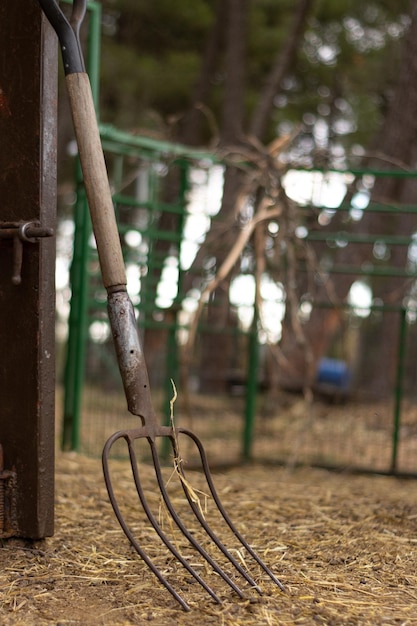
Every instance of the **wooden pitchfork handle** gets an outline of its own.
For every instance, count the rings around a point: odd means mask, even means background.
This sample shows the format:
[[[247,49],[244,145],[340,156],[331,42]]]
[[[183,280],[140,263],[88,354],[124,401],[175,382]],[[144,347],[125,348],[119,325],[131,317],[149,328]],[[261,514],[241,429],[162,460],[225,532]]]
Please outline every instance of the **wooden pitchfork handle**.
[[[108,313],[119,366],[126,397],[128,409],[132,414],[140,417],[149,437],[154,438],[158,430],[158,426],[152,404],[148,375],[144,355],[137,331],[134,310],[126,289],[126,274],[112,199],[98,127],[89,79],[84,67],[84,62],[79,39],[79,30],[86,11],[86,0],[73,0],[72,12],[69,22],[55,0],[39,0],[40,5],[58,36],[62,52],[67,88],[93,229],[96,241],[103,283],[108,293]]]
[[[62,53],[66,83],[84,181],[98,253],[103,283],[108,293],[126,290],[126,275],[109,182],[99,132],[89,78],[85,70],[79,37],[79,30],[85,15],[87,0],[73,0],[72,13],[68,21],[56,0],[39,0],[40,5],[58,36]]]

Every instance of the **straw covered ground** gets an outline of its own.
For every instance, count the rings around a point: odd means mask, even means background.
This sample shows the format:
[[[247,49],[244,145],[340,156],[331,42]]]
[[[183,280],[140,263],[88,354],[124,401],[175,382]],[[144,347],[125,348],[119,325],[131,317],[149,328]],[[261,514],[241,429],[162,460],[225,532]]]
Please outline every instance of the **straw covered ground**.
[[[14,539],[0,543],[0,623],[5,626],[84,625],[114,625],[153,624],[157,626],[211,624],[230,626],[245,625],[249,626],[303,624],[350,625],[417,624],[417,482],[384,477],[341,474],[306,468],[289,471],[285,468],[258,465],[235,468],[215,475],[215,483],[226,507],[240,529],[285,585],[286,593],[282,592],[242,553],[242,560],[262,586],[264,595],[248,590],[243,601],[215,575],[172,529],[153,486],[153,472],[146,465],[141,474],[145,486],[150,489],[149,499],[166,530],[191,562],[222,598],[223,604],[217,605],[164,548],[133,505],[129,467],[126,461],[116,460],[112,466],[123,510],[142,545],[189,604],[192,611],[184,612],[131,549],[119,528],[108,501],[99,461],[70,453],[58,455],[56,487],[56,532],[54,537],[33,544]],[[202,544],[209,545],[195,520],[185,509],[180,487],[170,480],[172,499],[189,527]],[[213,526],[236,555],[236,543],[215,515],[213,503],[200,492],[200,502]],[[193,471],[186,474],[193,488],[207,491],[199,473]],[[240,584],[240,576],[232,576]]]

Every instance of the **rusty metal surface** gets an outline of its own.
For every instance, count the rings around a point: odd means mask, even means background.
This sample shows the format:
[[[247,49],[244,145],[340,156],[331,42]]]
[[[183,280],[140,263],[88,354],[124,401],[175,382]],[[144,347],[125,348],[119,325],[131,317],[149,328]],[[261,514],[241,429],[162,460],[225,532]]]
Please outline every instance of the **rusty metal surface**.
[[[16,279],[16,258],[13,251],[15,238],[0,238],[0,439],[4,453],[4,467],[15,471],[16,536],[39,538],[53,534],[54,478],[54,338],[55,294],[54,290],[55,238],[42,239],[32,243],[21,241],[21,257],[20,280]],[[55,229],[56,183],[56,42],[53,32],[42,16],[38,4],[32,0],[1,0],[0,9],[0,137],[0,223],[36,223],[47,229]]]
[[[0,538],[5,538],[13,536],[18,532],[18,528],[16,510],[16,484],[17,486],[16,473],[12,470],[8,470],[4,468],[4,454],[2,445],[0,443]]]

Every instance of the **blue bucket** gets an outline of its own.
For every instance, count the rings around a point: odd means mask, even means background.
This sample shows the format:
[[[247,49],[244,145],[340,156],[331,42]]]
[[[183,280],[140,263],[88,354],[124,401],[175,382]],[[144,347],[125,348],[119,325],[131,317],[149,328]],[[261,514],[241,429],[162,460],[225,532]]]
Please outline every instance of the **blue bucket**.
[[[349,388],[351,380],[351,371],[345,361],[329,358],[322,358],[319,362],[318,366],[316,383],[322,385],[331,386],[338,390],[345,391]]]

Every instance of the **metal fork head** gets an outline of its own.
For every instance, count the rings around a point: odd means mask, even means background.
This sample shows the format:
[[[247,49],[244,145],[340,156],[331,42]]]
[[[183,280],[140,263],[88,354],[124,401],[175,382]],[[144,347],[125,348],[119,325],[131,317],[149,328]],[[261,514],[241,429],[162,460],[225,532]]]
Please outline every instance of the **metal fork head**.
[[[153,513],[146,498],[140,475],[139,466],[134,446],[136,440],[146,438],[149,444],[157,482],[162,499],[170,516],[179,530],[193,547],[226,584],[241,598],[245,596],[244,592],[228,573],[195,538],[182,521],[171,501],[163,477],[154,434],[150,438],[145,427],[117,432],[109,438],[104,448],[102,457],[104,477],[111,504],[123,531],[135,550],[163,585],[179,603],[184,610],[190,610],[189,605],[154,564],[137,540],[122,513],[117,500],[113,486],[109,463],[112,446],[119,440],[126,440],[135,488],[146,516],[161,540],[177,560],[207,592],[215,602],[221,603],[219,596],[202,578],[172,543]],[[247,553],[282,591],[284,586],[248,543],[237,528],[226,511],[216,491],[204,448],[198,437],[191,431],[181,428],[159,427],[156,436],[169,437],[174,457],[174,466],[186,498],[193,513],[205,532],[232,567],[233,571],[238,573],[250,588],[262,595],[261,589],[254,579],[219,538],[209,525],[193,495],[188,482],[179,456],[178,439],[180,435],[188,437],[197,448],[206,482],[213,501],[227,526]]]

